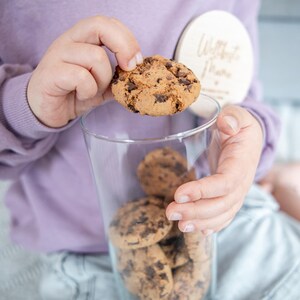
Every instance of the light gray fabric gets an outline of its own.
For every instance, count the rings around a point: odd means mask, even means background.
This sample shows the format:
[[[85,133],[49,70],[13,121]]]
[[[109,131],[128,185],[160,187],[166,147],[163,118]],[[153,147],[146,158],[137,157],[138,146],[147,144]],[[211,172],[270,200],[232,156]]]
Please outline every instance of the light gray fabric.
[[[94,300],[103,299],[112,300],[119,300],[118,292],[111,267],[109,256],[104,254],[92,255],[84,255],[68,253],[59,253],[43,257],[46,265],[46,266],[40,287],[41,300]]]
[[[218,291],[219,299],[226,300],[300,300],[300,267],[300,224],[279,211],[277,204],[271,196],[256,186],[253,186],[250,191],[241,210],[230,226],[221,232],[218,236]]]
[[[41,300],[38,291],[38,284],[43,268],[43,263],[41,260],[39,255],[27,252],[20,247],[12,244],[9,240],[8,236],[9,228],[9,217],[6,209],[3,203],[2,199],[8,184],[0,181],[0,300]]]
[[[278,211],[278,206],[271,197],[256,186],[253,186],[245,201],[244,206],[230,226],[218,235],[218,271],[217,292],[214,299],[228,300],[300,300],[300,224]],[[76,255],[68,253],[59,253],[44,257],[29,253],[16,246],[11,245],[7,238],[8,226],[8,215],[0,203],[0,300],[76,300],[90,300],[95,299],[112,300],[119,299],[108,256],[104,255]],[[40,288],[38,281],[42,278]]]
[[[278,206],[271,196],[267,194],[257,186],[253,186],[250,191],[241,210],[238,215],[229,227],[218,235],[218,274],[217,289],[213,299],[226,300],[299,300],[300,296],[300,241],[300,224],[278,211]],[[117,300],[118,296],[108,256],[102,255],[77,255],[66,253],[58,253],[45,258],[49,267],[42,282],[42,300],[69,300],[73,299],[80,300],[95,300],[99,299],[108,300]]]

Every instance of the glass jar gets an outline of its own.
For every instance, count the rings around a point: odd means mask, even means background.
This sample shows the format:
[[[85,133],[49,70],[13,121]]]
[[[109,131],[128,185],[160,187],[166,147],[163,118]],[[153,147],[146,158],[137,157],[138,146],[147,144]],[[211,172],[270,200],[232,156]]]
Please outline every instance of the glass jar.
[[[165,213],[166,206],[173,201],[174,192],[181,184],[208,175],[210,151],[215,122],[220,110],[219,104],[208,96],[200,95],[200,102],[203,106],[202,117],[197,117],[188,110],[177,115],[161,117],[142,116],[128,111],[113,101],[93,109],[82,117],[81,123],[91,163],[91,167],[99,198],[105,230],[109,246],[109,251],[120,294],[120,299],[130,299],[153,300],[166,299],[170,300],[189,299],[201,300],[207,297],[212,281],[212,259],[213,248],[212,237],[205,237],[200,233],[182,233],[178,228],[178,222],[167,220]]]

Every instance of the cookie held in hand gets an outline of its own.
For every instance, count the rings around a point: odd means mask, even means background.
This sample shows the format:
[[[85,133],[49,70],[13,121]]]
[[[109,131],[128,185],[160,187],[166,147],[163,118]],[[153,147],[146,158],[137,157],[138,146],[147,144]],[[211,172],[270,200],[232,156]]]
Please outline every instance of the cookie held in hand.
[[[155,56],[145,58],[142,64],[138,65],[133,71],[125,71],[117,66],[112,81],[112,93],[117,101],[126,108],[133,112],[142,114],[143,115],[158,116],[171,115],[183,111],[188,107],[196,100],[200,93],[201,86],[199,81],[191,70],[182,64],[165,58],[156,54]]]

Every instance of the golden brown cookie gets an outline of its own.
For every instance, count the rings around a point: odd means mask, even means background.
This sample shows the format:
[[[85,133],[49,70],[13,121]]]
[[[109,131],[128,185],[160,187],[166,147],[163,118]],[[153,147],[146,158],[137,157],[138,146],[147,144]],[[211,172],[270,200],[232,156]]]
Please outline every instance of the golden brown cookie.
[[[210,276],[207,276],[207,274],[210,274],[209,265],[204,263],[201,269],[190,260],[188,263],[176,269],[173,274],[173,278],[174,286],[171,294],[167,300],[198,300],[203,298],[207,292],[210,282]]]
[[[137,170],[137,175],[144,192],[148,195],[155,195],[172,199],[175,191],[182,184],[196,179],[194,169],[188,170],[188,164],[186,159],[178,152],[170,148],[162,148],[156,149],[148,153],[139,164]]]
[[[173,226],[171,230],[164,239],[162,239],[159,243],[159,244],[164,252],[168,260],[168,262],[172,269],[181,266],[185,264],[189,261],[189,257],[182,232],[178,229],[178,222],[173,222]]]
[[[165,255],[159,245],[156,244],[149,247],[131,250],[126,250],[120,249],[118,256],[118,269],[126,287],[130,292],[142,300],[151,300],[166,299],[171,292],[173,287],[173,281],[172,272]]]
[[[212,239],[210,236],[206,237],[200,232],[193,232],[191,233],[184,233],[184,237],[185,243],[190,259],[191,259],[195,262],[201,262],[206,261],[211,259],[212,243]]]
[[[117,66],[115,72],[112,82],[112,92],[116,100],[123,106],[131,111],[145,115],[158,116],[175,114],[184,110],[196,100],[200,92],[200,83],[192,71],[182,64],[165,58],[156,54],[155,56],[145,58],[142,64],[138,65],[133,71],[125,71]]]
[[[109,232],[109,237],[113,245],[119,248],[126,249],[135,249],[155,244],[165,237],[171,229],[172,223],[166,218],[165,211],[162,200],[154,197],[147,197],[128,202],[118,210],[110,225]]]

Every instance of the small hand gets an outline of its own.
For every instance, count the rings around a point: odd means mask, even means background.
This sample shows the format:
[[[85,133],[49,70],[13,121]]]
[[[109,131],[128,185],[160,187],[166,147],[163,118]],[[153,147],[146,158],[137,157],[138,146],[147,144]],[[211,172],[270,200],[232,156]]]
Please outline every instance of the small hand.
[[[60,127],[65,125],[71,120],[82,114],[89,109],[100,104],[103,101],[111,96],[109,85],[112,78],[112,68],[107,53],[103,47],[104,46],[114,53],[120,67],[125,70],[132,70],[143,60],[140,52],[140,48],[133,34],[119,21],[114,19],[102,16],[97,16],[82,20],[55,40],[48,49],[33,73],[28,85],[27,96],[29,105],[32,111],[41,122],[50,127]]]
[[[202,178],[196,181],[189,182],[182,185],[176,190],[174,197],[175,201],[169,204],[166,213],[169,220],[179,220],[178,226],[180,230],[184,232],[201,231],[206,235],[220,230],[229,225],[243,204],[243,201],[253,181],[261,153],[263,141],[263,136],[262,129],[259,123],[251,114],[241,107],[235,106],[227,106],[223,110],[217,120],[217,124],[220,140],[220,155],[214,159],[218,160],[215,173],[210,176]]]

